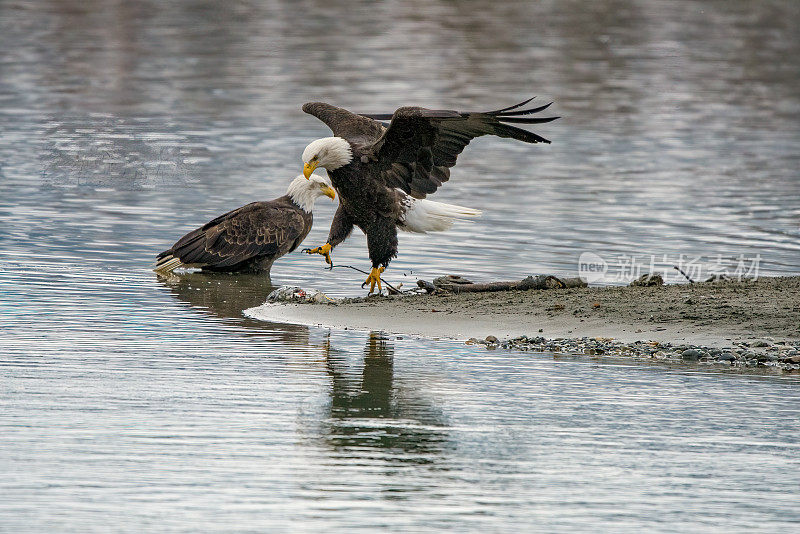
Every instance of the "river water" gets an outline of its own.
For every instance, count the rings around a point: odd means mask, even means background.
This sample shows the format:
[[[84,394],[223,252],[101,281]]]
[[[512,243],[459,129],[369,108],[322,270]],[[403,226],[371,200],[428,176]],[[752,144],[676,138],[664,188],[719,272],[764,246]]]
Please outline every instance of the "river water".
[[[277,262],[271,278],[193,275],[161,281],[149,269],[155,255],[193,227],[246,202],[277,197],[301,168],[302,147],[329,130],[298,109],[304,101],[324,100],[363,112],[387,112],[406,104],[463,109],[494,109],[535,95],[563,119],[535,129],[554,144],[529,146],[489,137],[473,141],[435,199],[482,209],[482,218],[439,235],[401,236],[400,254],[385,276],[393,284],[453,272],[486,281],[539,272],[574,275],[581,252],[594,252],[610,265],[604,283],[622,283],[635,272],[623,265],[691,263],[696,277],[717,270],[758,269],[760,276],[800,272],[800,5],[795,2],[681,2],[627,1],[512,3],[467,2],[349,3],[329,2],[0,2],[0,489],[0,531],[316,531],[321,530],[498,531],[516,527],[552,532],[586,530],[599,523],[613,531],[788,531],[800,520],[800,392],[796,378],[636,365],[477,349],[452,342],[264,323],[242,317],[241,310],[261,303],[272,285],[295,284],[339,295],[358,295],[363,275],[344,269],[322,270],[322,260],[295,253]],[[364,236],[354,235],[333,254],[337,262],[368,268]],[[335,205],[322,198],[308,245],[322,243]]]

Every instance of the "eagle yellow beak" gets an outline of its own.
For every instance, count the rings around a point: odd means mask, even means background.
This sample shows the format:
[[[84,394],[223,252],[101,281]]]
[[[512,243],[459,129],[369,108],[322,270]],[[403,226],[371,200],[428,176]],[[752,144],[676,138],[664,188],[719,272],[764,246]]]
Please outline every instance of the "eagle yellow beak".
[[[322,190],[323,194],[327,196],[333,200],[335,200],[336,196],[335,190],[329,186],[325,186]]]
[[[314,170],[318,167],[318,163],[315,161],[310,161],[304,164],[304,166],[303,173],[306,179],[309,179]]]

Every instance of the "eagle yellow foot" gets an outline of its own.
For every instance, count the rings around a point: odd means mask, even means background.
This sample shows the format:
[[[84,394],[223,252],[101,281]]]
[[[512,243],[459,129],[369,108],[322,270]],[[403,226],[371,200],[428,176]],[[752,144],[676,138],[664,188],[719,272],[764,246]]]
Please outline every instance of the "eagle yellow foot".
[[[330,255],[332,247],[329,243],[323,245],[312,249],[310,248],[303,249],[303,252],[310,254],[319,254],[324,256],[326,263],[333,267],[332,261]]]
[[[369,284],[370,284],[370,289],[368,294],[371,294],[373,291],[377,283],[378,291],[379,295],[382,291],[382,284],[381,280],[380,275],[386,269],[383,267],[378,268],[374,267],[364,283],[362,283],[362,288]]]

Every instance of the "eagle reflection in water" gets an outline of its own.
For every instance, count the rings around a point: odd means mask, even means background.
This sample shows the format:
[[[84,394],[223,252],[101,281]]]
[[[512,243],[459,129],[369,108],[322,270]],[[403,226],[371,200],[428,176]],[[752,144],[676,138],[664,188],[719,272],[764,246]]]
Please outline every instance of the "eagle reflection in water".
[[[241,311],[262,304],[273,287],[268,277],[262,275],[206,273],[161,276],[158,281],[178,300],[206,315],[224,320],[228,324],[244,328],[243,335],[291,345],[318,348],[324,358],[307,362],[318,370],[321,364],[330,381],[330,396],[322,420],[304,421],[302,425],[311,430],[315,439],[320,439],[334,450],[357,454],[359,450],[389,449],[403,454],[396,456],[397,462],[425,464],[431,463],[448,448],[447,424],[443,413],[420,394],[420,389],[395,376],[393,346],[383,334],[374,332],[369,335],[363,350],[363,366],[351,357],[352,352],[338,348],[329,332],[323,341],[312,342],[310,329],[306,326],[260,321],[245,317]]]
[[[403,382],[395,376],[394,363],[394,348],[382,334],[374,332],[369,335],[363,354],[363,367],[360,375],[354,374],[351,367],[347,365],[346,353],[329,348],[326,360],[328,373],[332,381],[330,416],[326,422],[323,434],[328,445],[336,449],[356,451],[366,448],[375,449],[389,449],[396,453],[400,451],[406,454],[396,457],[399,463],[430,463],[448,447],[447,425],[443,413],[419,395],[419,388],[404,387]]]
[[[243,333],[248,336],[266,337],[272,340],[305,345],[309,345],[309,330],[307,326],[260,321],[243,316],[243,310],[263,304],[269,294],[274,288],[269,277],[262,274],[239,274],[194,272],[179,275],[172,273],[158,276],[158,281],[170,292],[173,297],[205,315],[222,320],[226,323],[246,328]]]

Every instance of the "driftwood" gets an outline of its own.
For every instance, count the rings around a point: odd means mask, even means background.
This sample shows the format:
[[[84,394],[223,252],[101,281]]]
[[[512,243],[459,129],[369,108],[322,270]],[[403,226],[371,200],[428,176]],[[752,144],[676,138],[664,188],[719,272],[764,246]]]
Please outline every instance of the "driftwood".
[[[559,279],[564,283],[565,288],[569,288],[588,287],[588,283],[579,277],[571,277],[569,278],[563,278]]]
[[[522,280],[516,281],[505,281],[486,283],[474,283],[462,277],[455,275],[450,275],[434,279],[433,283],[422,280],[417,280],[417,285],[430,293],[439,290],[456,293],[471,292],[490,292],[516,290],[549,289],[576,287],[584,287],[588,284],[579,278],[560,279],[550,275],[543,275],[529,276]]]

